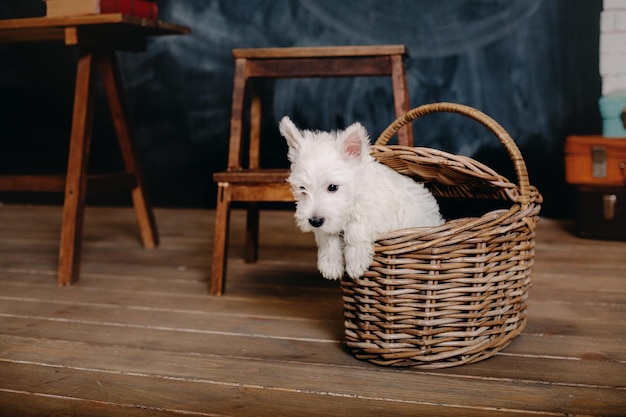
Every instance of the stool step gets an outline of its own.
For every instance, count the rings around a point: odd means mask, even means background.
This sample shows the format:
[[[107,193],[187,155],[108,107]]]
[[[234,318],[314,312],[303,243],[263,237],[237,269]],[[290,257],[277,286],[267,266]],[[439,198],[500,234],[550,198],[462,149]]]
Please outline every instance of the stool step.
[[[254,170],[225,171],[214,173],[213,178],[215,182],[246,183],[257,183],[268,184],[270,183],[285,184],[290,171],[283,169],[256,169]]]

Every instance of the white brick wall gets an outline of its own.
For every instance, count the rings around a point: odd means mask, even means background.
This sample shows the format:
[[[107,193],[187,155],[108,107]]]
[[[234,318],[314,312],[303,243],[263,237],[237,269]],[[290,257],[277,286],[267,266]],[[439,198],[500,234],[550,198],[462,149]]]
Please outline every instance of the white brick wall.
[[[626,90],[626,0],[604,0],[603,5],[603,10],[601,14],[600,57],[600,73],[602,77],[602,93],[605,95],[618,90]]]

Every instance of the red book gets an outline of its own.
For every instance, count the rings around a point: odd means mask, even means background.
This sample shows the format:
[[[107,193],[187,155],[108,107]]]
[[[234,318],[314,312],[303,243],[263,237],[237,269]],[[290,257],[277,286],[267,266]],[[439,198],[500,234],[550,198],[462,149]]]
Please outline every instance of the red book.
[[[46,15],[50,17],[112,13],[119,13],[155,20],[158,18],[158,9],[157,5],[154,1],[144,0],[46,0],[46,4],[47,10]]]
[[[156,2],[145,0],[100,0],[101,4],[101,13],[121,13],[134,16],[155,20],[158,18],[158,8]]]

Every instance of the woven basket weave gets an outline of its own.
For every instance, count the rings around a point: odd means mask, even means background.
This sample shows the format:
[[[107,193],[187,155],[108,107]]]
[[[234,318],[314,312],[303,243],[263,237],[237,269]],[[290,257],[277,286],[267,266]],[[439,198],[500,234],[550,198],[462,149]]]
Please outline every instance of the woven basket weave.
[[[426,183],[437,198],[468,199],[486,198],[504,201],[506,209],[493,210],[479,217],[455,219],[436,227],[404,229],[380,235],[375,244],[375,258],[369,270],[359,279],[342,278],[341,283],[343,295],[346,343],[357,358],[380,365],[443,368],[476,362],[491,357],[508,345],[525,328],[528,290],[531,284],[531,270],[534,258],[535,229],[542,199],[537,189],[529,184],[526,166],[519,150],[507,132],[491,118],[474,108],[452,103],[435,103],[415,108],[392,123],[381,135],[372,148],[372,155],[398,172]],[[470,158],[426,148],[395,146],[384,146],[399,128],[422,116],[437,112],[458,113],[481,123],[501,141],[513,163],[518,182],[512,183],[486,166]]]

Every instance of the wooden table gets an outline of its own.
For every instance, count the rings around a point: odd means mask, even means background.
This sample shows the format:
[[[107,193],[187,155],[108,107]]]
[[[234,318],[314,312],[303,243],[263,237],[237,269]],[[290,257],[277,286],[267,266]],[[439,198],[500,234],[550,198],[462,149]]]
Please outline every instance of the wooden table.
[[[190,33],[189,27],[117,14],[105,14],[51,18],[43,17],[8,20],[0,20],[0,42],[62,42],[66,45],[79,47],[67,170],[65,176],[39,175],[0,175],[0,191],[55,192],[65,192],[57,279],[58,285],[68,285],[77,281],[79,277],[80,255],[85,198],[87,191],[107,191],[123,187],[131,190],[133,204],[144,248],[155,248],[158,244],[158,233],[152,209],[148,202],[145,187],[133,142],[115,51],[141,52],[147,48],[147,37]],[[104,176],[87,176],[87,168],[93,121],[97,71],[100,76],[107,98],[125,168],[125,172]]]

